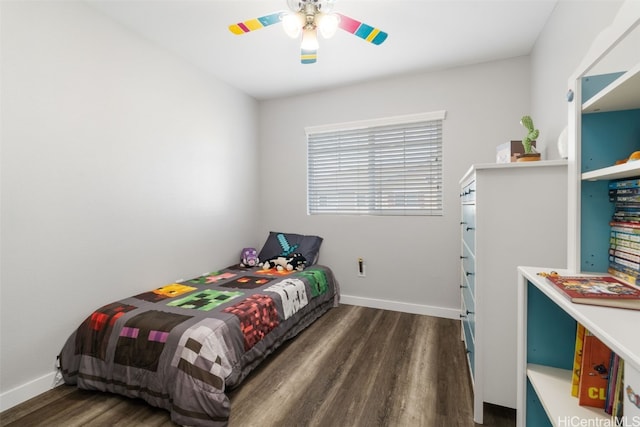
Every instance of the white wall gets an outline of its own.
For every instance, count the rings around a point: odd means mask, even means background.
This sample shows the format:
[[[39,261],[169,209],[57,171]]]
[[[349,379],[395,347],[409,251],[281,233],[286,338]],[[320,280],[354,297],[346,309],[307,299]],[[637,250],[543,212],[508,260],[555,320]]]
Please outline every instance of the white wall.
[[[256,128],[258,107],[255,100],[215,80],[108,20],[81,2],[2,2],[1,7],[2,88],[1,231],[1,286],[0,411],[51,386],[54,359],[70,332],[94,309],[111,301],[237,262],[242,245],[256,245],[255,213],[257,194]]]
[[[459,309],[459,265],[460,235],[459,180],[473,163],[495,163],[496,146],[511,139],[521,139],[524,130],[519,123],[520,117],[529,111],[529,58],[523,57],[514,59],[434,72],[402,76],[309,95],[260,102],[260,145],[261,185],[263,217],[260,224],[266,234],[269,229],[319,235],[325,238],[320,255],[320,262],[333,268],[348,301],[369,305],[458,318]],[[430,111],[447,110],[443,131],[444,147],[444,216],[438,217],[314,216],[306,215],[306,141],[303,127]],[[367,264],[367,278],[358,278],[356,273],[357,257],[364,257]]]
[[[539,142],[547,147],[548,158],[560,158],[557,148],[557,139],[563,129],[568,125],[568,104],[566,100],[566,94],[568,90],[568,80],[579,65],[595,37],[613,20],[622,2],[617,0],[568,1],[563,0],[558,3],[534,47],[531,56],[531,113],[535,125],[540,131]]]

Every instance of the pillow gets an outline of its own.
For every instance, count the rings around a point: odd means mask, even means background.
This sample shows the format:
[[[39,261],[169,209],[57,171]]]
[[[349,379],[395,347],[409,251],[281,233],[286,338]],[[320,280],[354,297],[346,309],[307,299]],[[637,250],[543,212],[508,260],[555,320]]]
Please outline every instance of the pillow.
[[[280,256],[287,256],[293,253],[301,253],[305,258],[307,262],[307,266],[313,265],[317,262],[319,251],[323,238],[316,236],[309,236],[297,234],[276,232],[271,231],[259,254],[259,258],[261,262],[265,261],[272,258]]]

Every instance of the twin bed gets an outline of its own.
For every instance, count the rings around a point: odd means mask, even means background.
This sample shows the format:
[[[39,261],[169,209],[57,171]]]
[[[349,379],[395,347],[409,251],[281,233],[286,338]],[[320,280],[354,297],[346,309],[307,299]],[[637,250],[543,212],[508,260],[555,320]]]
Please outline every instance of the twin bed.
[[[105,391],[145,400],[151,405],[169,410],[173,421],[186,426],[223,426],[228,423],[230,403],[225,391],[238,385],[264,359],[287,340],[294,337],[332,307],[337,306],[339,297],[338,285],[331,270],[325,266],[315,264],[322,239],[317,237],[272,232],[259,255],[261,260],[291,252],[302,253],[309,262],[303,271],[263,270],[259,267],[245,268],[235,265],[179,283],[174,283],[103,306],[91,314],[71,335],[63,347],[59,357],[61,371],[65,382],[84,389]]]

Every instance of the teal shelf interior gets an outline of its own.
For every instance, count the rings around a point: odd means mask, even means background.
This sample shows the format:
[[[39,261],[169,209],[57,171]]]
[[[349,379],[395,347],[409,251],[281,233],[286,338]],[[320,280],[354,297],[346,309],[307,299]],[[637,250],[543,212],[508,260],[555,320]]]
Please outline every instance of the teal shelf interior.
[[[587,172],[611,166],[618,160],[627,159],[632,152],[640,150],[640,109],[610,112],[582,114],[582,135],[581,172]]]
[[[527,325],[527,362],[531,363],[572,370],[573,366],[573,360],[575,348],[575,340],[577,324],[575,320],[555,304],[534,285],[528,282],[527,312],[528,316]]]
[[[527,363],[531,363],[565,369],[572,370],[574,357],[577,322],[554,303],[534,285],[528,282],[527,290]],[[552,426],[533,388],[527,380],[526,426]],[[566,393],[571,393],[569,388]]]
[[[619,77],[625,73],[623,72],[612,73],[599,75],[590,76],[582,78],[581,88],[582,90],[582,97],[583,103],[587,101]]]
[[[527,381],[527,396],[526,426],[547,427],[552,427],[552,423],[550,422],[544,409],[535,391],[529,381]]]
[[[640,109],[611,112],[583,114],[582,119],[582,155],[581,172],[587,172],[611,166],[618,160],[628,158],[633,151],[640,151]],[[613,204],[609,202],[608,193],[608,181],[582,181],[581,193],[581,270],[587,272],[606,272],[609,262],[608,253],[610,230],[609,226],[614,210]]]
[[[598,181],[590,182],[583,182],[581,189],[581,197],[583,208],[581,214],[581,271],[588,272],[603,272],[607,271],[609,259],[608,247],[609,249],[610,228],[609,223],[612,218],[614,210],[613,204],[609,202],[608,189],[608,181]]]

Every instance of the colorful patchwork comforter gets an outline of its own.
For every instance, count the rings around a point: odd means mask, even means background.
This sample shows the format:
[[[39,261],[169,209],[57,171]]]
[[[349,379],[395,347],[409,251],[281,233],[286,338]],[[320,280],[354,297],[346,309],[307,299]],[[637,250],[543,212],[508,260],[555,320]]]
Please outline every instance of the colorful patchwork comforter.
[[[143,399],[152,405],[170,410],[173,422],[189,426],[223,426],[227,423],[231,406],[225,390],[236,386],[267,356],[288,339],[293,337],[332,307],[338,304],[338,287],[330,268],[314,265],[301,272],[281,273],[276,271],[232,267],[183,282],[169,285],[103,306],[88,317],[68,339],[59,356],[64,381],[84,389],[106,391]]]

